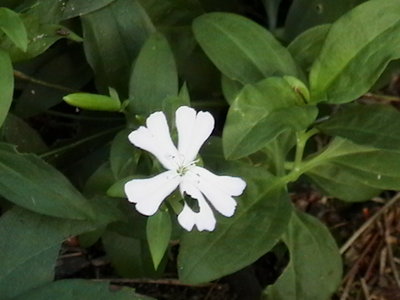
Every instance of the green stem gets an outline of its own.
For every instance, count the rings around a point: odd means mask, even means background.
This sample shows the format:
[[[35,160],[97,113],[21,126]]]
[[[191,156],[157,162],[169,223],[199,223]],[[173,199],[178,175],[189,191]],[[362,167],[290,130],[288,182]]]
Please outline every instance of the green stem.
[[[74,148],[89,141],[96,139],[102,136],[106,135],[124,128],[124,126],[119,126],[111,129],[100,132],[82,139],[75,142],[59,148],[43,153],[38,156],[44,159],[49,157]]]
[[[290,173],[285,176],[285,180],[288,182],[292,182],[297,180],[302,173],[304,173],[303,155],[304,155],[305,146],[310,137],[318,133],[317,129],[314,128],[308,131],[301,131],[296,133],[296,146],[295,159],[293,163],[290,163],[291,171]],[[287,168],[289,163],[285,163],[285,167]]]

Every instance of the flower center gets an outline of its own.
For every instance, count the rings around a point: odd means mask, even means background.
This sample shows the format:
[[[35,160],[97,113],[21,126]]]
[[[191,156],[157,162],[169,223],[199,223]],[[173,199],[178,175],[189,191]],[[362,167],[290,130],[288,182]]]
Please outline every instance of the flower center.
[[[195,161],[193,161],[185,165],[182,165],[178,166],[177,170],[175,171],[179,174],[177,175],[183,176],[196,164],[197,160]]]

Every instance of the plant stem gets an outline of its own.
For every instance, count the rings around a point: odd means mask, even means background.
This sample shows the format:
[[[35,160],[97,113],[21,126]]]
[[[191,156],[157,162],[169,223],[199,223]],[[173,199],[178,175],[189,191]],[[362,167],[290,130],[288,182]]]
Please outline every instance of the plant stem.
[[[76,90],[60,85],[47,82],[34,78],[22,72],[15,70],[14,71],[14,77],[30,82],[35,84],[44,86],[46,87],[64,91],[70,93],[76,93],[80,91]]]
[[[90,136],[84,138],[75,142],[58,148],[41,154],[38,156],[43,159],[57,154],[68,150],[92,140],[97,138],[111,133],[119,130],[125,127],[126,126],[119,126],[111,129],[100,132]]]
[[[291,172],[287,175],[285,176],[285,180],[288,182],[292,182],[297,180],[298,178],[304,171],[302,167],[303,163],[303,158],[305,147],[306,144],[310,137],[318,133],[317,129],[314,128],[308,131],[300,131],[296,133],[296,146],[295,159],[293,163],[289,165],[291,165]]]

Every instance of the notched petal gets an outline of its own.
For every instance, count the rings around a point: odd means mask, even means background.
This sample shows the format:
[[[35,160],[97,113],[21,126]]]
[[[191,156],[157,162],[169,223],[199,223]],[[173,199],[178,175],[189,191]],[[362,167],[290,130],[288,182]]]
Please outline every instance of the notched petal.
[[[184,180],[188,180],[194,184],[214,207],[219,212],[223,215],[229,217],[233,215],[237,204],[235,199],[231,196],[240,196],[246,187],[245,181],[238,177],[224,176],[219,176],[201,167],[194,167],[188,175],[188,177],[185,176]]]
[[[164,113],[160,112],[155,112],[148,117],[146,121],[147,127],[142,126],[130,133],[128,137],[131,143],[140,148],[153,154],[166,169],[176,169],[177,164],[176,161],[178,154],[177,150],[172,141],[166,119]]]
[[[211,134],[213,130],[215,121],[212,115],[208,112],[198,112],[197,115],[195,110],[191,108],[186,106],[181,106],[176,112],[176,125],[178,133],[179,142],[178,147],[179,152],[185,157],[185,164],[192,162],[196,157],[200,149],[203,144]]]
[[[199,211],[195,212],[185,203],[182,211],[178,216],[178,221],[182,227],[188,231],[192,230],[195,225],[199,231],[207,230],[205,231],[212,231],[215,229],[216,221],[213,212],[201,193],[194,187],[185,183],[182,190],[191,197],[197,200],[199,207]]]
[[[174,171],[167,171],[153,177],[146,179],[134,179],[126,183],[124,187],[128,200],[129,201],[136,204],[137,211],[148,216],[152,215],[157,211],[163,200],[175,190],[179,186],[180,178]]]

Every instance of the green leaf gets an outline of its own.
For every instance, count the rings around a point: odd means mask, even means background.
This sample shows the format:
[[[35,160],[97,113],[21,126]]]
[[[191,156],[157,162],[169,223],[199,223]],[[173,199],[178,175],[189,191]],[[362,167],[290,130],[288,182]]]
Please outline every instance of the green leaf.
[[[395,190],[400,189],[400,176],[398,172],[400,165],[400,150],[382,150],[368,146],[358,145],[344,139],[336,138],[321,154],[305,162],[306,174],[312,178],[323,190],[327,191],[332,195],[348,201],[359,201],[366,200],[375,195],[382,189],[391,189]],[[354,191],[351,190],[354,185]]]
[[[20,154],[15,152],[12,146],[0,142],[0,195],[18,205],[33,211],[47,215],[71,219],[84,220],[90,218],[94,218],[94,213],[90,204],[72,185],[61,173],[35,155],[29,154]]]
[[[323,300],[330,299],[332,295],[336,290],[341,282],[342,268],[341,258],[336,244],[328,229],[317,219],[309,215],[298,212],[292,214],[292,217],[283,239],[289,250],[290,254],[290,261],[284,272],[273,285],[267,288],[264,292],[268,297],[268,299],[279,300],[293,300],[304,299]]]
[[[116,232],[110,231],[106,231],[102,237],[103,245],[107,254],[111,261],[111,263],[121,277],[153,277],[156,273],[153,264],[151,260],[149,251],[147,247],[147,241],[142,240],[122,235]],[[135,231],[135,228],[131,229]]]
[[[361,179],[354,175],[354,173],[339,166],[334,163],[327,162],[310,170],[306,174],[311,180],[324,194],[335,197],[348,202],[359,202],[371,199],[373,197],[378,195],[381,191],[380,189],[374,188],[361,182]]]
[[[232,105],[232,104],[242,89],[244,85],[237,81],[229,79],[226,75],[222,75],[221,79],[222,91],[225,98],[228,103],[228,104]]]
[[[224,153],[226,157],[231,159],[245,156],[255,152],[263,147],[270,141],[284,131],[291,129],[301,130],[305,128],[314,121],[317,113],[316,107],[304,105],[304,99],[298,91],[292,88],[285,79],[275,77],[271,77],[253,85],[246,85],[233,102],[229,110],[223,134]]]
[[[33,288],[52,281],[54,276],[54,268],[56,261],[62,242],[70,236],[92,230],[96,227],[86,222],[80,222],[44,216],[30,212],[21,208],[15,207],[0,217],[0,255],[2,259],[0,261],[0,294],[3,299],[10,299]]]
[[[345,15],[332,25],[319,56],[312,67],[310,79],[312,102],[328,101],[330,103],[344,103],[354,100],[369,90],[382,73],[390,61],[400,57],[400,21],[398,17],[400,13],[400,2],[396,0],[381,1],[377,0],[372,0],[358,6]]]
[[[303,32],[312,27],[323,24],[331,23],[352,8],[365,0],[294,0],[289,10],[285,24],[284,36],[286,40],[290,41]]]
[[[224,75],[233,80],[239,81],[243,84],[256,82],[266,77],[285,75],[299,76],[298,70],[293,59],[288,51],[264,28],[252,21],[248,19],[238,15],[227,13],[208,13],[196,18],[193,24],[193,28],[196,39],[207,55],[220,70]]]
[[[14,84],[13,73],[13,69],[9,55],[4,51],[0,49],[0,88],[1,92],[0,97],[0,127],[1,127],[6,118],[12,102],[13,96]]]
[[[4,138],[4,141],[10,144],[16,145],[18,152],[28,152],[39,153],[44,152],[49,149],[38,132],[22,119],[18,117],[13,114],[9,113],[3,125],[1,134]]]
[[[159,211],[154,215],[148,218],[146,230],[149,247],[155,269],[157,269],[168,247],[171,236],[172,230],[172,224],[170,216],[168,211]]]
[[[162,110],[162,106],[164,98],[178,96],[178,79],[174,56],[165,37],[161,34],[156,32],[151,35],[146,42],[140,52],[134,66],[130,81],[129,94],[130,100],[129,105],[130,111],[145,115],[148,115],[153,112]]]
[[[396,150],[400,149],[400,120],[400,112],[391,106],[378,104],[366,105],[357,105],[347,106],[328,120],[318,125],[318,129],[329,135],[336,136],[340,136],[348,139],[358,144],[369,145],[377,148],[391,150]]]
[[[70,105],[80,108],[89,110],[104,111],[119,111],[121,108],[121,104],[119,100],[108,96],[95,94],[85,93],[75,93],[64,96],[62,99]]]
[[[247,186],[244,195],[240,197],[237,210],[232,218],[217,217],[217,226],[214,232],[195,232],[185,233],[182,238],[178,260],[178,270],[180,280],[185,283],[196,284],[210,281],[234,272],[250,264],[267,252],[275,245],[286,228],[291,214],[292,209],[284,185],[278,178],[274,177],[264,170],[253,167],[239,167],[228,173],[230,175],[239,175],[246,180]]]
[[[289,44],[288,49],[299,66],[301,66],[303,70],[309,72],[312,65],[320,53],[321,50],[326,37],[331,26],[330,24],[326,24],[313,27],[301,34],[294,40]]]
[[[131,131],[130,129],[124,129],[116,135],[111,145],[110,154],[110,161],[111,169],[116,179],[121,179],[134,174],[140,157],[141,155],[141,151],[128,141],[128,136]]]
[[[23,22],[18,14],[8,8],[0,7],[0,30],[3,31],[14,44],[23,51],[27,51],[28,39],[27,32]]]
[[[83,39],[67,28],[58,24],[53,24],[43,23],[43,20],[35,17],[25,16],[23,19],[28,35],[28,46],[25,52],[23,51],[7,40],[1,41],[0,46],[8,51],[13,62],[17,62],[27,60],[35,57],[46,51],[47,49],[57,41],[64,38],[77,42],[81,42]]]
[[[42,286],[14,299],[15,300],[41,300],[46,299],[69,300],[81,299],[90,300],[151,300],[152,298],[139,295],[135,293],[133,289],[125,287],[115,289],[111,288],[108,282],[96,282],[80,279],[71,279],[69,280],[62,280]]]
[[[78,0],[68,0],[65,5],[63,12],[62,18],[65,19],[69,19],[75,17],[84,15],[97,10],[117,0],[88,0],[84,1]]]
[[[81,17],[83,29],[84,43],[84,47],[88,62],[94,70],[96,76],[96,80],[101,93],[107,93],[109,87],[116,89],[123,99],[128,96],[128,85],[132,64],[144,42],[152,31],[154,31],[154,27],[151,21],[141,5],[135,0],[117,0],[112,3],[98,10],[92,12]]]

